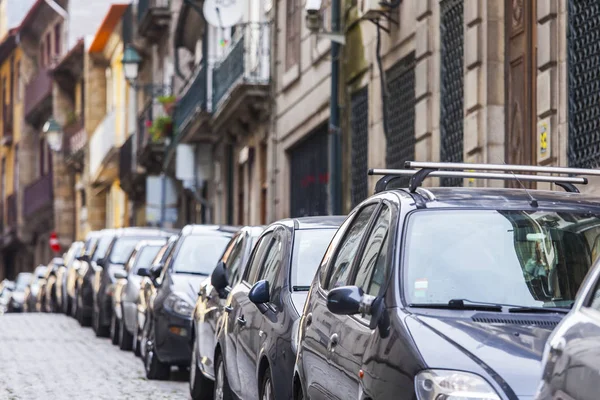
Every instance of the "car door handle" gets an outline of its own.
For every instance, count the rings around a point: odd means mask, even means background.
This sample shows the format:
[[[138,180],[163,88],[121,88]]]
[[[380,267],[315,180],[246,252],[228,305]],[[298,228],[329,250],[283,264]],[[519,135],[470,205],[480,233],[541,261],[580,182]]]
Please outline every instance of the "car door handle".
[[[307,327],[311,325],[312,323],[312,313],[308,313],[310,314],[307,314],[306,319],[306,325]]]
[[[246,324],[246,321],[243,316],[239,317],[237,319],[238,324],[239,324],[243,326]]]
[[[330,352],[334,350],[338,343],[339,337],[337,333],[335,333],[331,335],[329,341],[328,349]]]
[[[224,310],[228,313],[232,312],[233,311],[233,307],[229,306],[224,306]]]

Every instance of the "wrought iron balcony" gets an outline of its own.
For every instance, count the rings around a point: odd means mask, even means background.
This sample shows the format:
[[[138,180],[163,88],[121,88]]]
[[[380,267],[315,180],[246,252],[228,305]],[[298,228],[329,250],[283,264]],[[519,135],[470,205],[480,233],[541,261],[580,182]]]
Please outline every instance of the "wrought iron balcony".
[[[17,226],[18,214],[17,204],[16,197],[17,197],[15,193],[13,193],[6,198],[6,224],[5,226],[11,230],[16,230]]]
[[[66,159],[67,163],[77,171],[81,171],[83,166],[83,154],[85,146],[87,142],[87,137],[82,118],[78,118],[63,128],[64,133],[63,140],[63,146],[65,150]]]
[[[187,86],[183,95],[178,101],[175,112],[175,125],[179,134],[184,131],[186,127],[196,115],[198,113],[207,111],[207,72],[205,68],[201,66],[198,69],[195,75]]]
[[[236,30],[236,34],[229,50],[222,59],[215,64],[212,74],[212,109],[216,113],[228,97],[233,96],[235,91],[239,88],[246,86],[254,87],[259,86],[268,87],[270,80],[270,23],[248,23],[242,25]]]
[[[45,116],[44,114],[51,109],[52,80],[49,74],[48,68],[40,68],[38,72],[26,86],[25,89],[25,102],[24,100],[25,117],[27,121],[34,125],[42,123],[40,119]]]
[[[31,217],[37,212],[48,207],[51,207],[53,202],[53,182],[52,173],[50,173],[41,177],[26,187],[25,188],[23,194],[23,216],[27,218]]]
[[[173,123],[171,118],[160,104],[153,98],[141,112],[138,118],[138,161],[140,165],[144,166],[149,174],[160,173],[164,159],[165,148],[172,139],[173,131]],[[152,125],[158,117],[162,119],[164,130],[160,132],[152,134]]]
[[[170,0],[138,0],[137,16],[138,20],[138,33],[142,36],[152,40],[159,38],[169,27],[171,17],[170,6]]]

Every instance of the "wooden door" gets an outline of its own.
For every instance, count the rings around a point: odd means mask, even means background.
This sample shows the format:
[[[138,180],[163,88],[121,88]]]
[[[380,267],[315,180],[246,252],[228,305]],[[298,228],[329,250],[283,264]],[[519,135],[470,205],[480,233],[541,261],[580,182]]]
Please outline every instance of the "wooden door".
[[[506,61],[507,77],[505,81],[506,105],[506,128],[505,161],[509,164],[535,165],[537,163],[535,142],[536,134],[536,56],[536,0],[505,0],[506,11],[505,15]],[[519,182],[510,182],[508,186],[513,187],[520,187]],[[529,187],[533,187],[529,183],[522,182]]]

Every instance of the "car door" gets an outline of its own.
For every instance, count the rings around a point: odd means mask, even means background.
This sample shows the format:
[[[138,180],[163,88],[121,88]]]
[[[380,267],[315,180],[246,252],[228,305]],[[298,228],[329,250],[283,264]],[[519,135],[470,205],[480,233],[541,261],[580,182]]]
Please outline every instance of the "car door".
[[[367,231],[369,224],[378,205],[378,202],[366,204],[354,212],[352,220],[344,222],[340,230],[344,234],[340,241],[335,236],[324,258],[333,251],[333,256],[329,260],[327,265],[322,265],[321,268],[324,275],[314,291],[310,296],[305,316],[302,359],[307,398],[316,399],[322,399],[331,398],[332,393],[338,392],[338,382],[344,380],[343,372],[332,366],[332,356],[335,352],[335,346],[337,345],[340,328],[343,323],[339,317],[328,310],[326,302],[328,289],[348,284],[353,263],[357,255],[361,243]],[[347,223],[347,229],[342,230]]]
[[[549,342],[549,352],[544,379],[549,381],[552,394],[554,399],[569,400],[573,399],[582,400],[596,400],[598,396],[598,382],[600,378],[600,281],[598,281],[590,295],[578,310],[568,316],[567,324],[562,325]]]
[[[238,372],[238,335],[240,327],[246,320],[243,314],[245,306],[254,305],[249,301],[248,296],[249,289],[255,282],[262,259],[273,238],[273,228],[263,233],[253,251],[241,281],[233,287],[225,309],[227,316],[225,320],[226,324],[223,330],[222,342],[225,364],[225,368],[229,384],[232,390],[239,395],[243,387]]]
[[[358,314],[349,316],[343,315],[337,316],[341,322],[338,330],[334,333],[337,337],[337,344],[331,348],[331,359],[333,366],[344,372],[343,377],[335,387],[337,391],[334,396],[342,399],[350,398],[363,391],[360,374],[361,370],[364,377],[368,372],[372,372],[372,362],[377,359],[377,345],[380,339],[377,327],[370,328],[371,316]],[[347,284],[357,286],[362,289],[364,293],[375,297],[380,296],[385,288],[386,278],[389,274],[391,262],[389,258],[388,251],[391,223],[393,219],[392,206],[384,203],[379,210],[371,228],[365,238],[364,245],[360,247],[357,257],[358,263],[349,278]],[[373,383],[373,377],[369,376],[368,382]],[[367,365],[362,364],[367,359]],[[380,395],[372,398],[382,398]]]
[[[124,326],[130,333],[134,333],[133,330],[137,316],[137,302],[136,302],[139,290],[139,279],[135,265],[139,253],[136,248],[132,253],[125,267],[125,270],[127,274],[127,278],[121,290],[121,303],[123,314],[122,318]]]
[[[244,304],[240,304],[241,314],[237,321],[237,364],[240,381],[244,390],[243,394],[245,399],[253,400],[258,399],[259,394],[257,376],[258,359],[261,345],[265,337],[263,324],[271,318],[276,319],[282,308],[280,303],[281,285],[277,281],[287,248],[284,244],[284,232],[282,227],[278,227],[274,232],[260,262],[259,272],[255,281],[265,280],[269,282],[270,294],[270,302],[266,304],[267,310],[264,315],[256,305],[249,300],[248,296],[251,286],[245,284],[243,288],[244,298],[239,300]]]

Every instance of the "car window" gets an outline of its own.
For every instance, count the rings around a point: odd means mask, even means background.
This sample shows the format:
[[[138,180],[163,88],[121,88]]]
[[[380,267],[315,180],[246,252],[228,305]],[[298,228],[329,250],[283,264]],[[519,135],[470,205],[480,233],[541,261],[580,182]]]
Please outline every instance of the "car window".
[[[281,264],[283,256],[282,252],[283,246],[281,234],[276,232],[273,236],[266,251],[257,281],[260,280],[266,280],[269,284],[269,288],[273,289]]]
[[[273,232],[269,232],[260,238],[255,247],[250,260],[246,269],[243,280],[247,282],[252,286],[256,281],[257,274],[260,266],[260,262],[265,250],[270,244],[270,242],[273,236]]]
[[[310,229],[296,230],[294,236],[292,256],[290,272],[291,276],[291,286],[294,291],[308,291],[327,248],[337,230],[333,228],[319,228],[317,229]]]
[[[110,255],[109,262],[113,264],[125,264],[134,250],[136,245],[142,240],[146,238],[138,237],[121,237],[116,240],[110,251]]]
[[[403,279],[404,293],[408,303],[447,303],[453,299],[468,299],[472,301],[506,304],[530,307],[570,307],[593,261],[593,245],[600,232],[600,218],[589,214],[566,211],[557,212],[542,210],[425,210],[416,212],[408,216],[403,265]]]
[[[102,258],[106,256],[106,253],[110,246],[113,239],[113,235],[105,235],[100,238],[93,253],[92,261],[97,261]]]
[[[161,272],[159,276],[156,280],[159,285],[161,284],[168,269],[169,269],[171,261],[173,257],[174,250],[178,241],[181,240],[181,236],[179,239],[168,244],[164,249],[164,253],[160,259],[158,254],[155,260],[157,266],[162,262],[164,263]]]
[[[228,272],[230,284],[231,288],[239,282],[240,274],[240,267],[243,261],[244,251],[247,241],[244,234],[239,235],[225,261]]]
[[[151,265],[153,260],[161,249],[161,246],[157,245],[148,245],[141,248],[137,253],[134,261],[133,268],[133,274],[137,273],[137,272],[140,267],[145,268],[149,268]]]
[[[362,239],[368,226],[369,221],[378,204],[369,204],[362,209],[353,221],[339,247],[339,251],[335,257],[331,271],[331,277],[327,286],[328,289],[346,285],[351,269],[352,263],[355,257]]]
[[[365,246],[358,269],[355,281],[355,285],[363,289],[364,292],[373,296],[377,296],[381,287],[383,284],[390,264],[387,259],[388,240],[391,221],[391,209],[385,205],[376,220]]]
[[[218,262],[230,240],[230,237],[222,235],[190,235],[183,238],[183,241],[179,247],[175,256],[172,267],[174,272],[179,273],[183,273],[207,275],[211,274]]]

